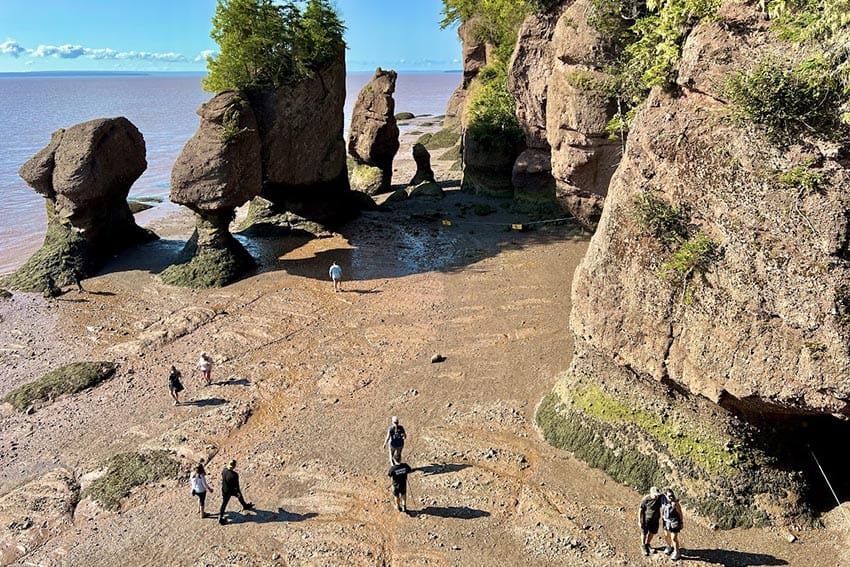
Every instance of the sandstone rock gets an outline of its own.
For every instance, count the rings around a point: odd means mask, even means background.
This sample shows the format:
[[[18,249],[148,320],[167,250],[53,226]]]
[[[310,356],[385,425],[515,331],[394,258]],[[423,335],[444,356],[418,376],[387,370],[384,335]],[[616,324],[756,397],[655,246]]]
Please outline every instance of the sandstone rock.
[[[255,262],[228,230],[236,209],[260,193],[262,188],[261,146],[256,119],[250,106],[239,92],[227,91],[215,96],[198,110],[201,120],[197,133],[185,145],[172,170],[170,199],[193,210],[197,216],[197,230],[178,259],[178,264],[165,270],[161,275],[163,282],[192,287],[219,287],[230,283],[254,268]]]
[[[124,117],[88,121],[54,133],[49,144],[21,167],[18,174],[39,193],[45,197],[48,223],[44,244],[23,266],[6,280],[8,286],[29,291],[43,291],[48,275],[59,287],[73,283],[75,272],[82,277],[90,275],[108,259],[125,248],[157,238],[154,234],[136,225],[126,199],[131,186],[146,168],[144,139],[136,127]]]
[[[400,188],[395,191],[385,198],[384,203],[399,202],[408,199],[408,191],[404,188]]]
[[[415,114],[408,112],[407,112],[396,113],[395,118],[398,121],[412,120],[411,119],[415,118]]]
[[[499,197],[513,197],[514,190],[511,180],[514,162],[519,150],[513,141],[505,137],[487,140],[480,140],[473,137],[466,131],[463,138],[463,165],[462,190],[478,194]]]
[[[599,225],[573,281],[571,322],[576,352],[568,375],[557,385],[556,423],[568,437],[591,425],[602,446],[617,447],[620,462],[637,462],[636,468],[682,488],[701,511],[725,528],[735,521],[800,522],[811,485],[820,481],[804,446],[843,429],[831,414],[850,415],[848,300],[848,205],[841,195],[850,175],[842,163],[813,140],[798,140],[805,150],[777,145],[761,134],[723,120],[720,90],[724,73],[791,52],[787,43],[766,31],[752,6],[734,5],[735,14],[746,13],[733,22],[712,21],[699,25],[685,42],[681,65],[682,95],[674,97],[655,89],[634,119],[623,159],[612,179]],[[668,233],[654,235],[641,228],[639,205],[648,195],[670,209],[686,212],[679,236],[672,248]],[[802,155],[816,157],[803,163],[824,178],[822,192],[805,195],[777,182],[780,173],[799,166]],[[677,240],[711,242],[715,252],[702,258],[704,269],[668,265],[675,251],[680,261],[693,261],[695,252]],[[635,416],[635,420],[610,420],[614,414]],[[787,470],[805,470],[804,475],[788,475]]]
[[[375,195],[382,192],[384,188],[383,185],[384,174],[382,170],[375,166],[354,163],[351,168],[349,174],[349,179],[352,189],[359,191],[368,195]]]
[[[441,186],[434,182],[428,182],[426,181],[410,189],[409,196],[411,198],[418,198],[422,197],[433,198],[444,198],[445,193]]]
[[[539,149],[527,149],[519,156],[513,166],[512,173],[512,184],[514,188],[516,198],[532,201],[552,201],[555,194],[555,181],[551,174],[551,156],[548,151]]]
[[[413,157],[417,167],[416,172],[408,185],[414,186],[424,181],[434,182],[435,178],[433,170],[431,166],[430,154],[424,145],[418,143],[413,146],[412,151]]]
[[[359,93],[353,109],[349,131],[348,149],[350,154],[358,163],[379,167],[383,173],[381,190],[386,190],[391,186],[392,162],[399,148],[399,131],[394,114],[395,102],[393,97],[397,76],[394,70],[385,71],[378,67],[374,76]]]

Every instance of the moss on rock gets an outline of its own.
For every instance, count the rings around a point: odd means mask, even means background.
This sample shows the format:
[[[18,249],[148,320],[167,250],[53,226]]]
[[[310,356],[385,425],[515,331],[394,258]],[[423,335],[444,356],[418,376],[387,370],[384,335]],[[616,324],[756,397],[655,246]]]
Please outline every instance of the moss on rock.
[[[214,246],[199,245],[198,230],[186,244],[177,259],[178,263],[170,266],[160,273],[161,280],[166,284],[199,289],[206,288],[223,287],[239,279],[256,268],[256,262],[240,243],[229,233]]]
[[[122,498],[129,496],[133,488],[164,479],[173,478],[179,475],[180,465],[178,461],[174,459],[168,451],[158,450],[142,453],[124,453],[113,456],[106,464],[106,473],[95,481],[83,492],[83,496],[87,496],[98,502],[107,509],[118,509]]]
[[[383,173],[381,169],[377,167],[363,164],[355,164],[350,171],[349,177],[351,188],[369,195],[373,195],[380,191],[382,185]]]
[[[453,128],[445,128],[435,133],[423,135],[417,142],[425,145],[427,149],[431,150],[451,148],[452,147],[459,144],[460,138],[460,130]]]
[[[73,394],[93,387],[111,377],[114,373],[117,367],[114,363],[105,361],[95,362],[75,362],[50,371],[37,380],[19,387],[8,394],[4,399],[19,411],[23,411],[35,402],[45,402],[64,394]]]

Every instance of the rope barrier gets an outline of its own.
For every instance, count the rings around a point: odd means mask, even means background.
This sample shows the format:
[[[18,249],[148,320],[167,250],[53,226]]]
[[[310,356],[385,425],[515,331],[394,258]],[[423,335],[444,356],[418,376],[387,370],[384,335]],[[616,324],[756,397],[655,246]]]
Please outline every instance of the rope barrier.
[[[812,450],[810,448],[810,453],[812,456],[833,496],[847,523],[850,528],[850,517],[847,512],[843,507],[826,474],[819,461]]]

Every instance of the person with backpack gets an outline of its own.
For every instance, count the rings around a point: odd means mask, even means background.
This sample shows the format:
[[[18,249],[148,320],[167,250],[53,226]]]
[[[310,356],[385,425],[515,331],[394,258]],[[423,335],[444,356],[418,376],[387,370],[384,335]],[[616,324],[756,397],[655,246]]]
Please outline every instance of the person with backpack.
[[[639,524],[642,535],[641,543],[642,551],[645,556],[649,555],[651,550],[650,545],[653,538],[658,532],[660,523],[661,513],[661,507],[665,500],[664,496],[656,486],[650,488],[649,494],[643,497],[639,506]]]
[[[403,426],[399,425],[399,417],[393,416],[391,420],[392,424],[388,431],[382,447],[389,447],[389,458],[391,466],[401,463],[402,459],[402,452],[406,437],[406,433]]]
[[[207,516],[204,509],[206,494],[213,491],[212,487],[207,482],[205,474],[205,469],[203,465],[203,460],[202,458],[193,470],[190,476],[191,494],[198,497],[200,518],[206,518]]]
[[[665,501],[662,505],[661,510],[667,545],[664,551],[665,554],[669,554],[671,559],[675,561],[680,558],[680,549],[678,535],[683,528],[683,517],[681,507],[672,489],[668,488],[664,492]]]
[[[407,482],[407,475],[414,471],[407,463],[398,463],[392,465],[388,472],[388,476],[392,479],[392,493],[394,497],[398,511],[407,512],[406,502]]]

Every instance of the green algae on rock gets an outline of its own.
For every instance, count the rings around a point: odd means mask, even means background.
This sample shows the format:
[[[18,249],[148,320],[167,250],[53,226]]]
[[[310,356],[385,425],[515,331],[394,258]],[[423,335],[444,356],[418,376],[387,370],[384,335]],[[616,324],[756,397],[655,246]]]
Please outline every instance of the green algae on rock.
[[[91,388],[108,379],[115,373],[117,367],[115,363],[104,361],[96,362],[74,362],[48,372],[35,381],[19,387],[7,394],[4,400],[21,412],[37,402],[47,402],[62,394],[73,394]]]
[[[116,510],[120,507],[120,500],[129,496],[133,488],[161,480],[177,477],[180,473],[180,463],[172,457],[170,452],[163,450],[118,454],[110,458],[105,465],[106,471],[104,475],[96,479],[83,491],[82,496],[89,497],[102,505],[105,509]]]

